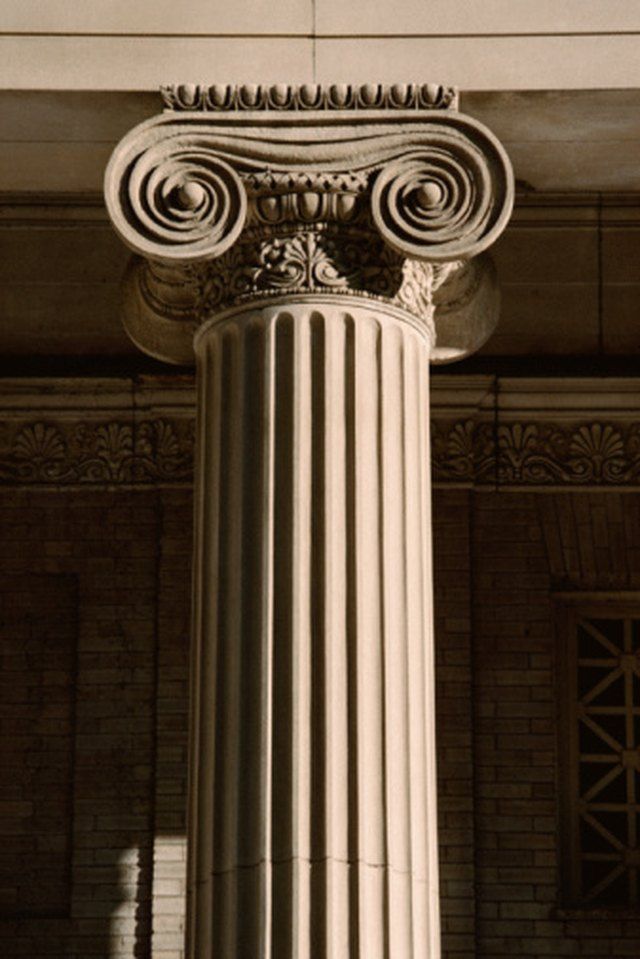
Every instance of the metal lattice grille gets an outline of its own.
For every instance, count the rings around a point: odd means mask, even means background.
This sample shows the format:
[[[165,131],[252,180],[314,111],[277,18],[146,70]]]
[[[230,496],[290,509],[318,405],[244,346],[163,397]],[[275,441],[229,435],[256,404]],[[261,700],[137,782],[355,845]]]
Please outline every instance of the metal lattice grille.
[[[640,618],[628,616],[586,616],[576,613],[573,617],[570,685],[574,714],[570,765],[572,782],[572,898],[586,905],[611,906],[637,906],[639,902],[640,838]]]

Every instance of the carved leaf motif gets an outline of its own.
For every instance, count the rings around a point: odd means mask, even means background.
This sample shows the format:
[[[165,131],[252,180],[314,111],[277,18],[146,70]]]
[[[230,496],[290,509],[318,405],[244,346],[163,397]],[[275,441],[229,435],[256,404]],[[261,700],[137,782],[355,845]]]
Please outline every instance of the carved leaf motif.
[[[323,228],[288,234],[254,238],[249,242],[238,244],[226,254],[202,268],[198,282],[200,293],[198,313],[207,315],[224,305],[257,295],[275,295],[282,292],[336,291],[378,298],[385,297],[415,312],[422,320],[428,320],[430,290],[424,267],[418,263],[403,269],[403,259],[386,247],[381,240],[369,231],[338,234]]]
[[[415,314],[422,315],[430,322],[434,312],[433,297],[433,268],[427,268],[413,260],[407,259],[404,263],[402,269],[403,281],[397,293],[396,300]]]
[[[532,486],[556,485],[633,486],[640,484],[640,427],[637,423],[601,422],[583,424],[536,422],[502,423],[497,430],[492,422],[465,420],[434,423],[432,435],[432,465],[435,480],[442,482]],[[188,481],[192,475],[194,442],[193,419],[150,419],[138,424],[134,441],[132,426],[127,421],[68,423],[36,421],[7,426],[0,435],[0,478],[3,482],[32,484],[57,482],[99,485],[126,482]],[[496,453],[499,467],[496,475]]]
[[[79,424],[75,431],[75,445],[77,449],[77,471],[81,482],[100,482],[129,481],[131,477],[131,466],[133,454],[132,431],[131,426],[118,422],[101,424],[96,427],[92,424]]]
[[[193,421],[183,424],[179,432],[168,420],[149,420],[141,424],[138,430],[136,445],[135,476],[136,480],[161,479],[179,480],[189,478],[193,471],[193,450],[194,446]]]
[[[137,443],[137,455],[135,463],[135,474],[137,479],[153,478],[158,479],[164,478],[173,479],[185,478],[191,475],[193,464],[193,438],[189,432],[182,443],[172,424],[165,420],[143,422],[139,428]]]
[[[13,455],[18,462],[18,474],[24,478],[48,480],[58,478],[64,471],[64,462],[67,450],[63,435],[57,427],[42,422],[38,422],[32,425],[24,427],[16,436],[13,446]]]
[[[474,473],[476,482],[496,483],[496,456],[494,426],[490,423],[478,423],[475,429],[475,469]]]
[[[34,426],[26,426],[17,436],[14,445],[14,453],[17,458],[38,462],[42,462],[63,459],[66,447],[61,433],[57,428],[38,421]]]
[[[307,264],[310,252],[306,249],[305,236],[295,236],[291,238],[277,238],[265,244],[259,255],[259,265],[253,273],[253,281],[257,290],[265,289],[271,286],[277,288],[286,289],[303,284],[308,278],[310,271]]]
[[[598,456],[606,459],[622,455],[624,450],[621,434],[610,425],[597,423],[586,426],[581,426],[572,438],[571,447],[571,452],[577,455]]]
[[[177,437],[173,428],[167,421],[159,421],[156,425],[156,448],[159,456],[166,460],[179,458],[180,454],[180,449]]]
[[[559,481],[564,478],[565,471],[563,465],[553,454],[552,439],[547,429],[543,426],[517,423],[498,427],[498,447],[500,459],[499,477],[501,482],[507,483],[522,482],[534,484],[544,484]]]
[[[498,445],[501,462],[501,474],[505,474],[506,480],[520,480],[523,474],[523,470],[528,458],[535,454],[538,431],[538,427],[530,424],[524,426],[518,422],[512,425],[500,426],[498,430]]]
[[[454,475],[463,478],[473,478],[474,472],[474,439],[475,429],[472,421],[467,421],[455,425],[449,434],[447,445],[447,460],[450,472]]]
[[[99,426],[96,432],[96,449],[99,456],[112,463],[117,463],[131,454],[132,450],[132,432],[131,427],[116,423]]]
[[[571,461],[572,468],[579,477],[586,479],[596,479],[615,480],[625,472],[624,446],[621,434],[609,424],[596,423],[582,426],[572,436],[570,447]]]
[[[626,453],[635,466],[637,466],[640,459],[640,426],[634,424],[629,430],[626,442]]]

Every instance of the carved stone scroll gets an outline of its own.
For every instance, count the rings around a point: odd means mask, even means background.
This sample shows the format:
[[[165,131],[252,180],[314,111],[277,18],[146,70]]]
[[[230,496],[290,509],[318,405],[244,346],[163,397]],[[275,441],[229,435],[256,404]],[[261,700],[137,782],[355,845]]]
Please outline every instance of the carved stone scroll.
[[[198,326],[213,313],[276,297],[327,294],[386,301],[404,308],[416,320],[436,329],[433,362],[455,360],[478,348],[496,326],[499,304],[497,285],[488,257],[476,261],[471,273],[466,264],[493,243],[505,227],[514,201],[511,166],[500,143],[483,125],[451,108],[457,103],[452,91],[431,84],[373,85],[238,87],[183,85],[163,90],[169,110],[136,128],[118,145],[106,173],[106,200],[113,224],[125,243],[138,255],[127,279],[123,319],[133,339],[151,355],[182,364],[193,362],[192,338]]]

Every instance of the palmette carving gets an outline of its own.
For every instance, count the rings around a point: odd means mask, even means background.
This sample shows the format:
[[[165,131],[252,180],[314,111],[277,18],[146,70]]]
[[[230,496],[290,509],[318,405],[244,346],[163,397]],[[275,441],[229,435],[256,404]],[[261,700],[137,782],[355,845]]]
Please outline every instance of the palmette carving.
[[[448,420],[435,415],[431,427],[431,455],[433,479],[436,484],[485,487],[540,488],[548,487],[640,489],[640,425],[634,421],[606,420],[549,423],[533,419],[495,424],[491,421],[468,419]],[[88,486],[175,484],[191,485],[193,476],[194,424],[192,417],[171,415],[140,420],[133,428],[129,416],[93,420],[85,413],[81,419],[59,418],[7,421],[0,433],[0,484],[15,486],[67,485]]]
[[[521,421],[499,424],[468,420],[452,423],[434,421],[432,436],[432,462],[434,481],[444,484],[452,482],[479,486],[488,485],[518,488],[535,487],[604,487],[637,488],[640,484],[640,428],[636,422],[546,423],[542,421]]]
[[[21,486],[56,484],[91,486],[145,484],[160,482],[192,482],[193,467],[194,420],[181,418],[144,420],[134,426],[123,417],[106,420],[38,420],[6,425],[0,440],[0,483]]]

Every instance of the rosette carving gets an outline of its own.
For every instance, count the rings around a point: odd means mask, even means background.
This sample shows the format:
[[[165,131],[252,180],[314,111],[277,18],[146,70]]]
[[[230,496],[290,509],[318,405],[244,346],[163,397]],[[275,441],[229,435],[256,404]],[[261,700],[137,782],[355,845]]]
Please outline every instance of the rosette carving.
[[[194,262],[219,256],[235,242],[243,229],[247,208],[246,192],[238,173],[227,163],[211,151],[174,142],[166,153],[161,146],[145,150],[120,177],[115,161],[108,167],[106,181],[106,196],[109,212],[116,228],[126,242],[145,257],[168,261]]]
[[[431,145],[414,149],[382,168],[374,183],[371,196],[371,208],[373,219],[385,242],[399,253],[413,258],[440,262],[475,256],[492,244],[502,231],[510,215],[513,201],[513,184],[509,162],[501,146],[488,132],[476,130],[476,136],[462,136],[454,129],[434,126]]]

